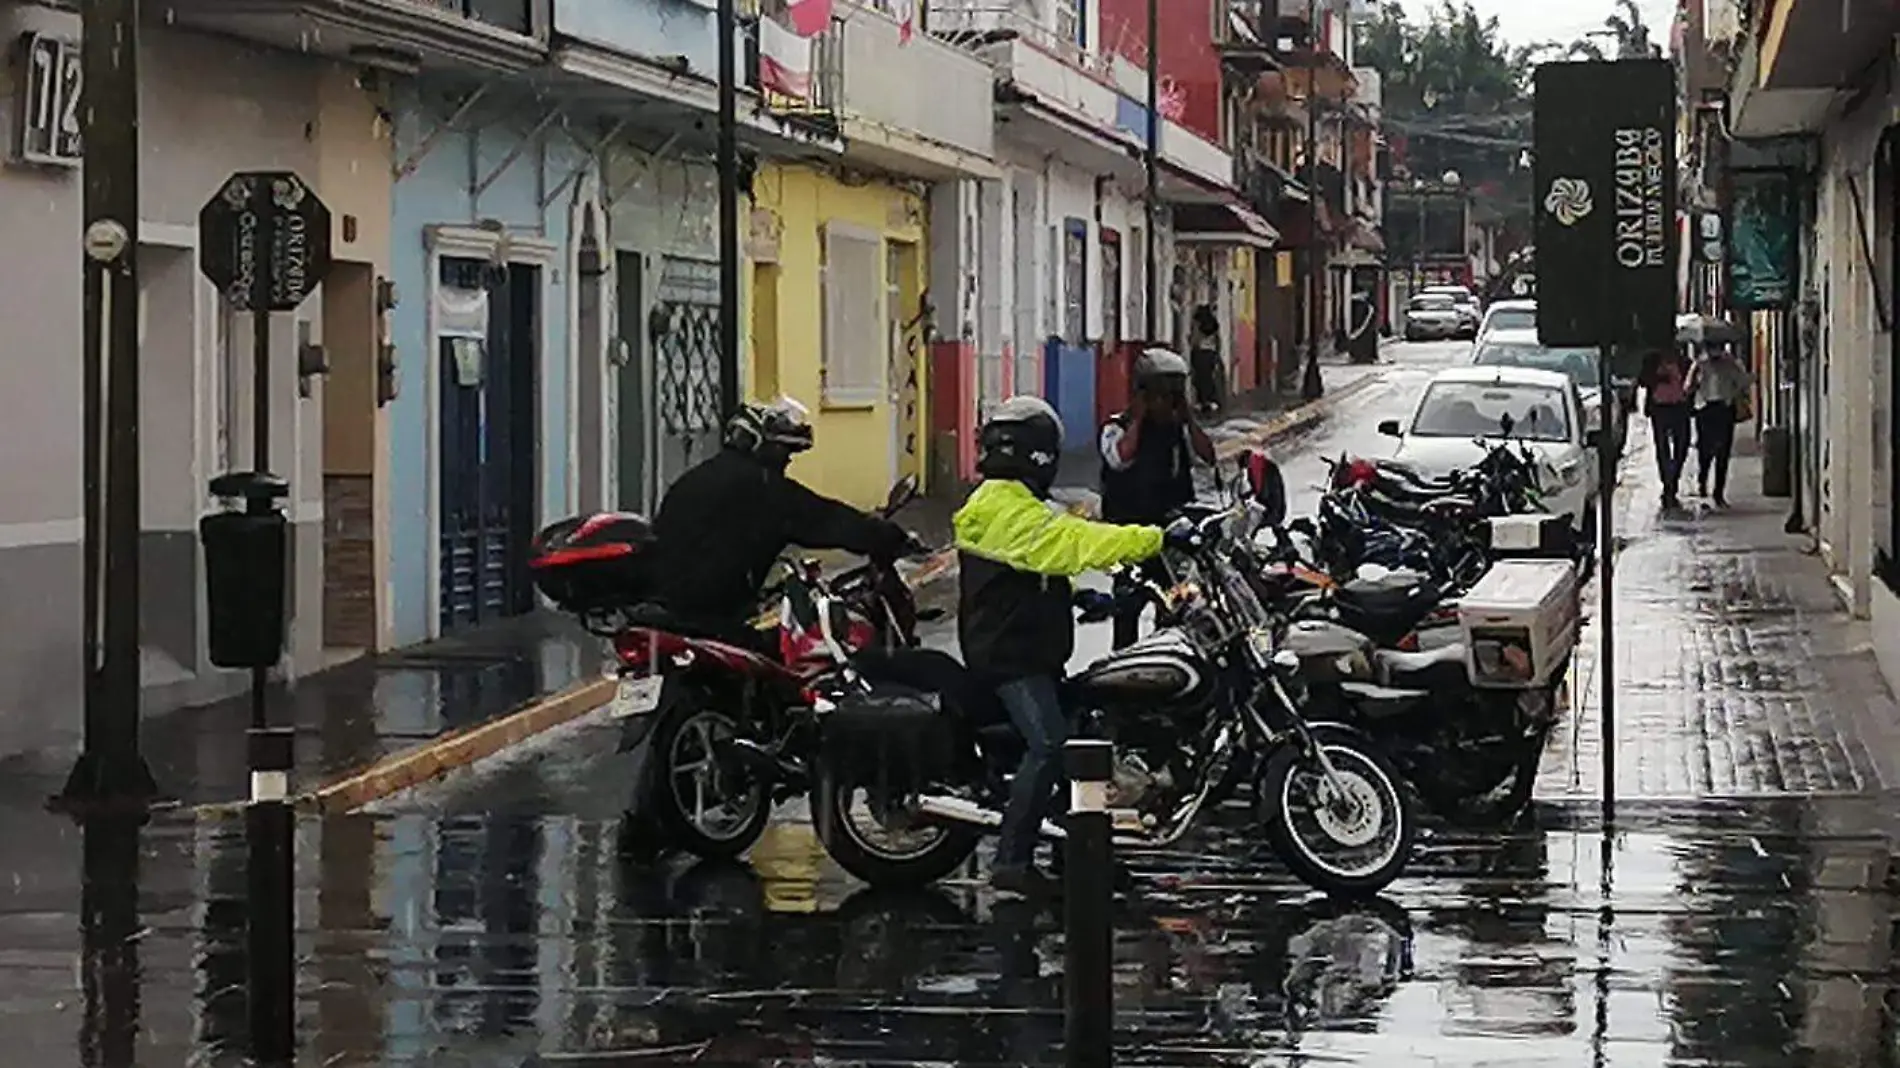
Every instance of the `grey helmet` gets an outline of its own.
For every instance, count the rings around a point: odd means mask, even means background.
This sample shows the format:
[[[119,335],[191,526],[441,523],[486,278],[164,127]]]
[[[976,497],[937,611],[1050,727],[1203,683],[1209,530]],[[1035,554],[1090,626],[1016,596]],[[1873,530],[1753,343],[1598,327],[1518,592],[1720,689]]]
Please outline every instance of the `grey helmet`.
[[[1170,384],[1184,386],[1190,373],[1189,365],[1181,355],[1167,348],[1153,347],[1144,350],[1135,360],[1133,370],[1133,381],[1136,388],[1164,383],[1168,379],[1178,380]]]
[[[1039,495],[1046,494],[1052,485],[1057,471],[1065,430],[1058,414],[1043,398],[1019,394],[998,404],[979,430],[978,472],[987,478],[1013,479],[1023,482]]]

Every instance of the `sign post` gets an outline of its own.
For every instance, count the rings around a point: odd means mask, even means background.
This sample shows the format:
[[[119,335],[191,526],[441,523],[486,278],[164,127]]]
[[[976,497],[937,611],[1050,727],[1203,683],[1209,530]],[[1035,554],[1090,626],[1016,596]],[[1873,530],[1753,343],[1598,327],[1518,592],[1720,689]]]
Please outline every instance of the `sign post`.
[[[1605,62],[1569,62],[1540,65],[1534,74],[1534,124],[1539,341],[1548,346],[1599,347],[1599,385],[1607,416],[1616,350],[1658,349],[1674,345],[1676,306],[1676,82],[1672,63],[1658,58]],[[1607,424],[1598,431],[1599,650],[1603,813],[1606,826],[1614,819],[1616,767],[1614,637],[1615,526],[1613,500],[1617,465]]]
[[[288,520],[278,503],[289,495],[288,481],[270,472],[272,313],[295,310],[322,281],[331,264],[331,220],[327,207],[297,175],[284,170],[234,173],[200,211],[201,270],[235,308],[253,314],[253,401],[251,470],[221,473],[210,484],[215,497],[243,501],[244,509],[205,517],[200,526],[206,555],[210,659],[216,666],[250,670],[251,712],[248,739],[252,799],[247,811],[249,1017],[253,1059],[262,1066],[290,1065],[295,1055],[294,813],[289,803],[289,777],[294,765],[294,728],[270,726],[266,701],[268,673],[284,649]]]

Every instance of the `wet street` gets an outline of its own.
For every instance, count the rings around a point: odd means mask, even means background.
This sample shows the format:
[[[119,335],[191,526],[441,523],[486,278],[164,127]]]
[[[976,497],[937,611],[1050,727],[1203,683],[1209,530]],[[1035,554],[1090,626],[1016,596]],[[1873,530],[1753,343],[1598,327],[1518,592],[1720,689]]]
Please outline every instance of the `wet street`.
[[[1347,909],[1314,898],[1269,855],[1243,806],[1230,806],[1173,851],[1132,858],[1139,894],[1118,915],[1116,997],[1121,1063],[1147,1065],[1698,1066],[1873,1066],[1900,1063],[1894,1016],[1895,899],[1890,874],[1900,712],[1868,672],[1865,635],[1836,613],[1817,564],[1780,535],[1780,506],[1755,496],[1760,468],[1743,457],[1733,513],[1658,517],[1640,421],[1621,490],[1616,824],[1606,831],[1598,815],[1602,727],[1591,657],[1580,652],[1571,710],[1552,738],[1533,811],[1508,829],[1430,828],[1411,870],[1376,903]],[[635,769],[598,715],[359,813],[307,819],[299,830],[299,1013],[306,1065],[1060,1065],[1063,945],[1055,916],[990,896],[979,867],[926,894],[872,894],[829,863],[793,805],[741,866],[648,861],[621,846],[619,821]],[[0,837],[10,879],[0,883],[0,1031],[21,1064],[110,1066],[243,1064],[246,894],[243,820],[163,814],[141,831],[74,825],[39,810],[44,784],[0,782]],[[1329,456],[1383,450],[1375,423],[1404,415],[1432,370],[1461,361],[1468,345],[1397,346],[1375,379],[1342,395],[1310,433],[1276,445],[1299,514],[1310,511]],[[1084,628],[1077,659],[1101,655],[1108,628]]]

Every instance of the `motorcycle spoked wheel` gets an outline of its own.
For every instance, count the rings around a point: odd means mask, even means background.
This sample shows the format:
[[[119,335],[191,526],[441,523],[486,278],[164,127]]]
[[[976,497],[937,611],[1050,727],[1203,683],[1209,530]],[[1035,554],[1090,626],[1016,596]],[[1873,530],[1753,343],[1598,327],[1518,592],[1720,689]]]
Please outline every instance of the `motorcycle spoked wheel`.
[[[920,819],[898,810],[900,803],[874,802],[877,792],[851,771],[827,768],[818,776],[812,792],[812,814],[817,834],[832,859],[849,874],[878,889],[907,889],[925,886],[952,873],[974,854],[981,835],[975,827],[950,821]]]
[[[747,735],[736,715],[717,706],[702,686],[671,686],[653,734],[651,800],[653,812],[666,836],[684,850],[707,859],[733,859],[748,850],[762,835],[770,819],[772,806],[767,779],[720,749],[722,743]]]
[[[1266,758],[1257,785],[1258,809],[1270,844],[1295,875],[1314,888],[1331,895],[1352,898],[1376,894],[1397,878],[1410,860],[1416,834],[1416,813],[1395,764],[1383,753],[1350,731],[1317,727],[1313,729],[1314,741],[1325,751],[1349,797],[1334,803],[1320,802],[1318,786],[1323,773],[1317,762],[1298,745],[1283,745]],[[1337,861],[1321,855],[1319,849],[1335,845],[1358,850],[1377,841],[1362,861]],[[1304,820],[1294,809],[1309,809]]]

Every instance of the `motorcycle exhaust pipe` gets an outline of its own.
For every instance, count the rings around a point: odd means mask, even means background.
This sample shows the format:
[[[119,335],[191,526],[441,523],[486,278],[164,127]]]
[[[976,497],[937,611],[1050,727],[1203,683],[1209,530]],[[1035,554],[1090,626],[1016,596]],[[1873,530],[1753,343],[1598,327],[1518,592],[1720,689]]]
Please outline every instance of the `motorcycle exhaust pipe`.
[[[920,813],[937,818],[992,829],[999,828],[1002,822],[1002,813],[964,799],[937,795],[924,795],[918,799],[917,808]],[[1045,819],[1041,827],[1041,836],[1060,840],[1066,838],[1066,830]]]
[[[731,739],[719,744],[720,755],[736,760],[759,774],[779,779],[795,779],[803,773],[801,768],[794,762],[781,757],[769,748],[751,739]]]

